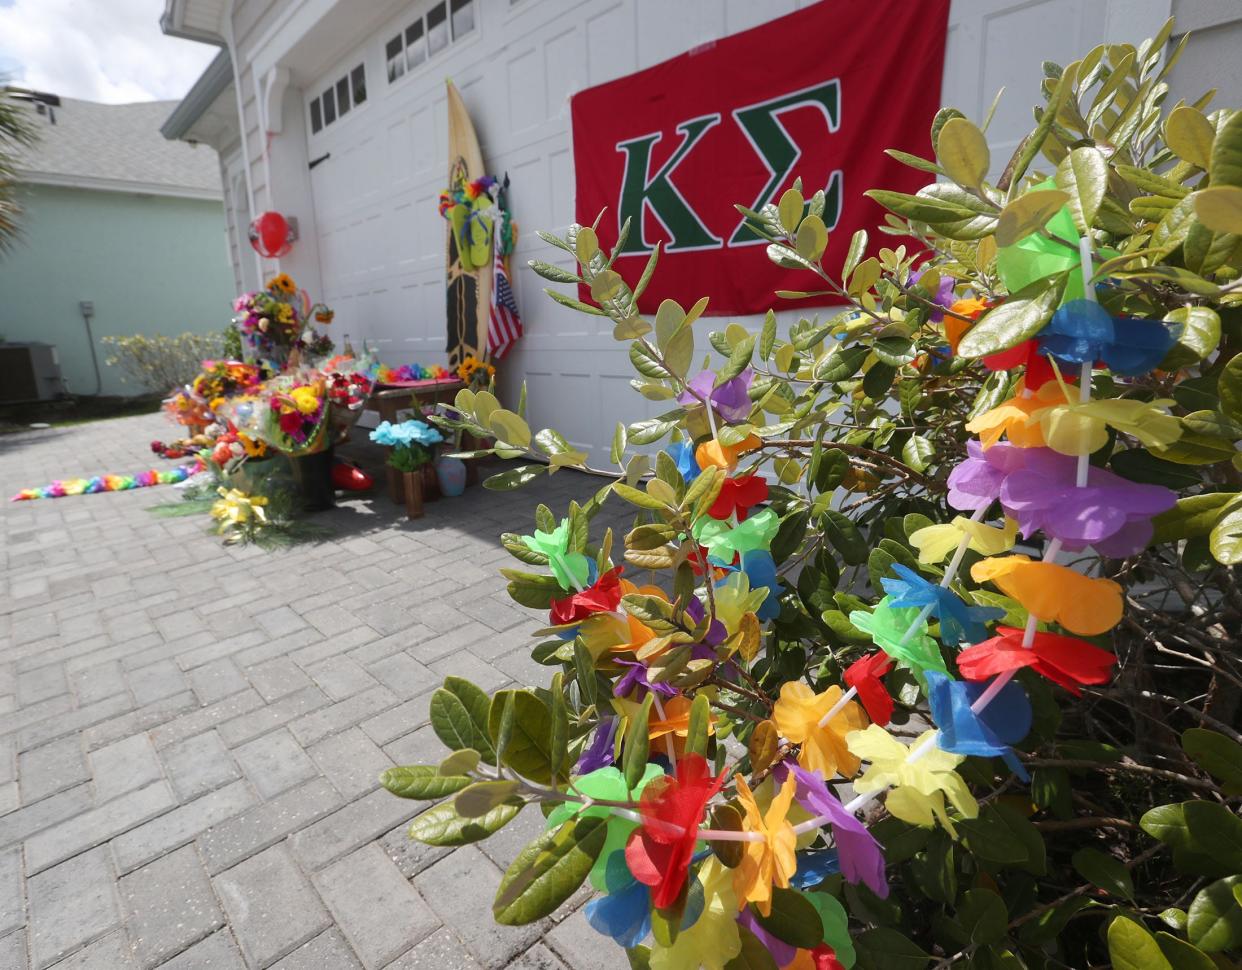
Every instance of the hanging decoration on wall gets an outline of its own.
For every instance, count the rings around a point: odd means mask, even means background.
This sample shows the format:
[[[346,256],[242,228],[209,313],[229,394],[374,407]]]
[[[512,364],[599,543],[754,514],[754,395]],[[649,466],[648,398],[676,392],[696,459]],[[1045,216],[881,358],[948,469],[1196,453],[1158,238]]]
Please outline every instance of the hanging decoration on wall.
[[[709,314],[759,313],[796,305],[785,297],[771,301],[772,291],[798,290],[805,282],[797,266],[765,264],[754,256],[767,242],[750,227],[804,214],[778,213],[776,203],[798,177],[807,186],[824,186],[822,218],[830,234],[826,264],[841,266],[854,230],[883,223],[882,207],[861,194],[863,187],[879,185],[911,194],[923,187],[923,175],[884,152],[890,148],[926,157],[930,151],[927,122],[939,107],[949,3],[942,0],[914,4],[885,0],[840,0],[812,5],[749,30],[721,38],[639,72],[578,92],[571,101],[577,223],[594,227],[601,247],[611,249],[627,219],[630,227],[614,269],[634,288],[657,244],[665,272],[650,280],[638,299],[640,311],[652,314],[665,298],[690,306],[702,295],[710,296]],[[796,306],[841,304],[841,297],[826,293],[797,301]],[[827,46],[807,38],[832,38]]]
[[[259,215],[249,226],[248,237],[251,245],[263,258],[276,259],[290,253],[292,244],[297,238],[296,222],[292,222],[278,212],[268,211]]]

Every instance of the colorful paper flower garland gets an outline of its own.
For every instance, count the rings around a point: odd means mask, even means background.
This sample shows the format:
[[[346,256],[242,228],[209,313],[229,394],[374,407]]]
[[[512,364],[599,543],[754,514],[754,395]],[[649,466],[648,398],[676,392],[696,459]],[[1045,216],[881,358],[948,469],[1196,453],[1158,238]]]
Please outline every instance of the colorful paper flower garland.
[[[573,546],[569,522],[522,540],[571,594],[552,603],[550,618],[562,638],[577,639],[604,672],[617,671],[614,708],[627,717],[650,694],[652,755],[668,764],[667,773],[653,761],[632,789],[615,765],[621,717],[603,716],[577,764],[571,798],[550,814],[551,828],[582,812],[608,818],[608,838],[590,874],[593,887],[608,894],[587,906],[590,924],[625,947],[635,946],[651,932],[653,910],[680,912],[681,931],[671,944],[654,947],[649,964],[657,970],[695,964],[718,969],[741,952],[739,926],[761,940],[781,968],[851,966],[853,959],[842,910],[830,895],[809,891],[833,871],[886,897],[884,853],[856,814],[886,792],[886,810],[913,825],[940,825],[956,837],[952,816],[975,818],[980,807],[956,769],[966,756],[1000,757],[1023,779],[1026,771],[1012,749],[1032,728],[1031,702],[1013,674],[1026,667],[1074,693],[1109,679],[1115,655],[1077,637],[1039,630],[1040,621],[1057,623],[1072,634],[1090,637],[1110,630],[1122,616],[1121,588],[1111,580],[1086,576],[1056,562],[1061,552],[1091,548],[1104,557],[1132,556],[1152,539],[1151,518],[1176,503],[1168,488],[1131,483],[1088,462],[1113,430],[1157,448],[1176,440],[1181,428],[1159,401],[1091,400],[1091,375],[1097,359],[1121,376],[1142,373],[1160,362],[1173,338],[1159,322],[1113,320],[1095,302],[1090,241],[1080,242],[1080,284],[1043,333],[1014,351],[1028,369],[1016,396],[967,425],[981,436],[949,478],[948,504],[971,515],[918,530],[909,537],[923,565],[949,561],[938,584],[899,564],[882,581],[885,595],[872,611],[854,610],[848,619],[879,648],[844,671],[845,684],[817,692],[799,682],[784,684],[771,719],[792,755],[777,763],[755,791],[740,775],[734,779],[741,829],[704,828],[710,805],[725,783],[699,754],[686,754],[690,700],[659,678],[653,667],[673,644],[630,612],[618,612],[624,595],[646,596],[675,608],[659,588],[637,588],[614,569],[604,572]],[[780,525],[762,477],[732,474],[757,439],[730,446],[719,442],[717,421],[740,422],[750,417],[749,371],[724,382],[706,371],[689,382],[678,403],[704,412],[712,437],[699,445],[677,442],[667,450],[687,486],[711,466],[730,474],[712,507],[690,529],[714,588],[715,618],[707,625],[702,601],[692,597],[683,614],[695,628],[691,657],[709,660],[726,680],[749,625],[779,612],[777,572],[769,549]],[[794,947],[763,928],[776,890],[797,887],[823,917],[823,942],[813,949]],[[882,678],[896,665],[909,670],[923,689],[935,727],[908,745],[885,730],[894,706]],[[1025,628],[987,627],[1005,611],[966,603],[952,588],[968,550],[984,555],[970,570],[976,582],[990,582],[1027,611]],[[1042,561],[1010,553],[1019,534],[1028,539],[1039,531],[1048,538]],[[1034,254],[1001,252],[1012,277],[1046,268]],[[827,779],[852,778],[857,796],[844,805],[827,789]],[[733,869],[702,848],[740,842]],[[826,825],[834,847],[797,850]],[[982,520],[998,501],[1006,519],[997,527]],[[957,681],[946,666],[940,643],[956,654]],[[1079,364],[1076,388],[1061,374],[1061,364]],[[939,645],[929,632],[928,621],[937,620]]]
[[[183,482],[191,476],[203,470],[205,466],[201,458],[196,461],[165,470],[154,469],[131,475],[108,474],[89,478],[78,478],[54,481],[42,487],[22,489],[12,497],[9,501],[21,501],[128,490]]]

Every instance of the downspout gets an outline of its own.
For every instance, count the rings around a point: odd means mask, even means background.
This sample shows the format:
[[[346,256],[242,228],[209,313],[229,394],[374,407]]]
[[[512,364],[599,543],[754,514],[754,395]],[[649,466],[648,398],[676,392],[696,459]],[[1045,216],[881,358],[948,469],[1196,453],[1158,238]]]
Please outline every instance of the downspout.
[[[257,214],[251,176],[251,164],[244,112],[238,53],[235,42],[233,19],[235,0],[228,0],[225,12],[224,27],[225,40],[230,53],[244,170],[244,178],[249,212],[253,220]],[[263,278],[262,262],[257,252],[252,251],[255,263],[255,278],[261,282]],[[244,227],[239,227],[238,245],[240,250],[242,244],[241,231]],[[257,104],[257,110],[261,110]]]

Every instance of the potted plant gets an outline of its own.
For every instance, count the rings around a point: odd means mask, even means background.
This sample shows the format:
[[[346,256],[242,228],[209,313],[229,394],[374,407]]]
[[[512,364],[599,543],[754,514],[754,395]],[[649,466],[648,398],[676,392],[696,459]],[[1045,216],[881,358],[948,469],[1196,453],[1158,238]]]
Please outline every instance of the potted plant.
[[[408,420],[395,425],[387,421],[381,422],[370,434],[371,440],[392,449],[388,459],[390,495],[397,501],[405,500],[408,517],[413,518],[422,515],[422,503],[435,498],[435,472],[432,463],[433,456],[432,447],[443,440],[439,431],[418,420]]]

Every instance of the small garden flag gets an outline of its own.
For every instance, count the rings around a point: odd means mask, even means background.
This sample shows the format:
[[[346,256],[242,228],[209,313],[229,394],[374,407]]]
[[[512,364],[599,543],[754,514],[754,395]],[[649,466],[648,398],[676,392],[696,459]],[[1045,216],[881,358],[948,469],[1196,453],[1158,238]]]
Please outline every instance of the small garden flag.
[[[500,241],[503,235],[503,224],[508,215],[499,205],[495,209],[495,223],[493,239],[494,280],[492,290],[492,302],[488,335],[488,350],[491,357],[498,360],[503,358],[511,346],[524,332],[507,270],[506,261]]]

